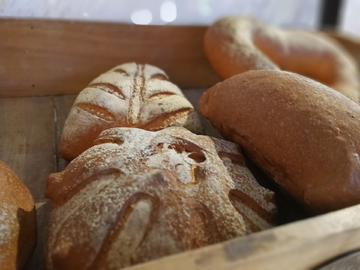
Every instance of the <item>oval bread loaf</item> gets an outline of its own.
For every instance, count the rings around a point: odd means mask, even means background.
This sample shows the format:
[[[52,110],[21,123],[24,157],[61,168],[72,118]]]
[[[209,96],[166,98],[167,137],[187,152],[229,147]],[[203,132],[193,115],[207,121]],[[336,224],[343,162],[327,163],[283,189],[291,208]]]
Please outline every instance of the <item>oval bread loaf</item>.
[[[296,74],[280,71],[250,71],[235,76],[210,88],[201,98],[199,104],[200,112],[227,138],[238,143],[262,169],[269,173],[277,183],[281,186],[309,211],[313,213],[323,213],[360,203],[360,106],[348,98],[325,86],[312,80]]]
[[[29,190],[21,181],[14,171],[4,163],[0,161],[0,268],[4,270],[9,270],[22,269],[30,258],[36,243],[36,222],[35,207],[33,199]]]
[[[196,133],[202,133],[202,127],[197,115],[192,105],[184,96],[179,88],[171,82],[165,72],[158,68],[147,64],[128,63],[116,67],[101,75],[90,83],[88,87],[81,91],[74,104],[65,123],[60,143],[60,153],[66,160],[71,160],[93,145],[93,142],[102,131],[109,128],[118,127],[135,127],[153,131],[162,129],[171,126],[182,126]]]
[[[48,179],[46,194],[51,200],[53,207],[51,215],[47,249],[47,266],[49,270],[72,269],[117,269],[175,253],[204,246],[272,227],[276,217],[276,210],[273,193],[259,185],[245,166],[243,157],[237,148],[236,144],[204,136],[198,136],[181,127],[171,127],[160,131],[154,132],[133,128],[113,128],[102,132],[94,147],[89,149],[72,161],[64,171],[50,175]]]
[[[287,30],[274,27],[250,17],[240,16],[228,16],[219,20],[209,27],[205,35],[204,42],[204,46],[205,52],[212,65],[221,78],[226,79],[234,75],[251,70],[285,70],[304,75],[329,86],[356,101],[359,101],[359,84],[358,80],[359,72],[355,60],[334,40],[330,37],[319,32],[304,31],[298,30]]]

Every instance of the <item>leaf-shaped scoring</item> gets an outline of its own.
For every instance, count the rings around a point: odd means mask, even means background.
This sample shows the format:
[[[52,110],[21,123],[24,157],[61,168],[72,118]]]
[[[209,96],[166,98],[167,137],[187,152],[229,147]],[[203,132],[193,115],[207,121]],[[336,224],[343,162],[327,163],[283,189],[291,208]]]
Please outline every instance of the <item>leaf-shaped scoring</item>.
[[[109,93],[114,95],[119,98],[124,100],[125,98],[125,97],[122,91],[116,86],[110,83],[93,83],[88,86],[88,87],[92,88],[96,88],[100,90],[102,90]]]

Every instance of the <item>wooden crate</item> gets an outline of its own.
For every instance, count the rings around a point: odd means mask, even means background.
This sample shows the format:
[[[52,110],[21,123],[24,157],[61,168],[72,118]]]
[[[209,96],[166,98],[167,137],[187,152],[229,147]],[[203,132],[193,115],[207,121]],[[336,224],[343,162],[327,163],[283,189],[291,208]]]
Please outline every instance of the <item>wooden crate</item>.
[[[155,65],[165,70],[173,82],[180,86],[190,101],[197,107],[197,103],[203,91],[220,80],[209,64],[202,50],[202,39],[207,27],[201,26],[140,26],[123,24],[44,20],[11,19],[0,19],[0,124],[0,159],[9,165],[30,189],[36,201],[38,224],[38,240],[37,247],[26,269],[37,270],[45,269],[44,256],[48,220],[51,207],[44,195],[47,175],[62,170],[68,164],[59,156],[58,145],[64,122],[78,92],[84,88],[89,82],[100,74],[119,64],[133,61]],[[288,200],[279,194],[279,204],[282,215],[281,226],[262,232],[195,250],[177,254],[130,268],[132,269],[310,269],[343,254],[360,248],[360,205],[313,218],[307,218]],[[219,136],[203,118],[208,135]],[[254,166],[252,171],[260,178],[265,178]]]

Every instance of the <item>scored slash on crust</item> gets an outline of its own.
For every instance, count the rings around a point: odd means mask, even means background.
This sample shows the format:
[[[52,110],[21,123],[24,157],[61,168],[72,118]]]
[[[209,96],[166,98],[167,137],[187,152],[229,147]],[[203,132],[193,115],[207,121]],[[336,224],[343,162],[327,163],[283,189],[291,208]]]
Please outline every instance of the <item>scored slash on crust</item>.
[[[93,269],[102,268],[117,269],[144,261],[222,241],[273,226],[276,209],[271,192],[260,186],[242,163],[243,158],[235,144],[209,137],[196,135],[183,128],[173,127],[154,132],[133,128],[110,128],[102,132],[96,141],[97,145],[89,149],[76,159],[62,172],[51,175],[48,179],[46,196],[50,198],[53,206],[48,244],[48,260],[50,266],[65,265],[78,269]],[[83,250],[82,246],[89,246],[94,249]]]
[[[182,126],[196,133],[203,133],[201,124],[192,105],[184,96],[179,88],[170,82],[168,77],[162,70],[150,65],[144,65],[133,63],[128,63],[115,68],[101,75],[90,83],[88,87],[81,91],[75,102],[65,123],[62,138],[60,144],[60,152],[63,157],[69,160],[73,159],[86,149],[92,146],[92,144],[101,131],[113,127],[133,127],[151,130],[159,130],[171,126]]]
[[[116,69],[111,71],[118,73],[119,73],[126,76],[130,76],[130,74],[123,69],[119,68]]]
[[[116,117],[108,110],[101,106],[90,103],[78,103],[74,106],[85,111],[108,122],[114,122],[116,121]]]
[[[96,88],[100,90],[102,90],[109,93],[114,95],[119,98],[124,100],[125,98],[125,97],[122,91],[116,86],[110,83],[93,83],[88,86],[90,88]]]

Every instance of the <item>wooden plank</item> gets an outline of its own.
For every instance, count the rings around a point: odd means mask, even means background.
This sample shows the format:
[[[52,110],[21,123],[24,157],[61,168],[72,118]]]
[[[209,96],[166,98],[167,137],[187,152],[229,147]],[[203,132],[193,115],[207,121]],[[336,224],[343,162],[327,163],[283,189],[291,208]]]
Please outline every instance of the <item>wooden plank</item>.
[[[62,95],[60,96],[54,96],[53,99],[54,106],[55,112],[56,118],[55,116],[56,134],[56,151],[57,167],[57,171],[62,171],[69,164],[66,160],[61,157],[59,150],[59,145],[65,121],[75,100],[77,96],[78,95]]]
[[[337,258],[333,261],[331,261],[320,267],[315,270],[354,270],[359,269],[360,263],[360,251],[357,252],[353,252],[344,256]]]
[[[26,269],[30,270],[40,270],[45,269],[44,255],[44,251],[48,220],[51,207],[49,202],[44,196],[47,175],[56,171],[55,152],[55,133],[53,111],[53,105],[50,97],[39,97],[37,98],[16,98],[0,99],[0,159],[11,167],[30,190],[35,200],[37,213],[38,231],[37,247]]]
[[[0,36],[3,37],[0,42],[0,97],[7,97],[70,94],[77,93],[87,86],[95,77],[117,65],[127,62],[136,62],[152,64],[164,70],[173,82],[183,88],[209,87],[220,80],[210,65],[203,52],[203,36],[206,30],[206,26],[147,26],[113,23],[70,21],[1,18],[0,23]]]
[[[310,219],[296,222],[286,225],[222,243],[170,256],[154,261],[134,266],[126,269],[136,270],[175,269],[181,270],[220,269],[265,270],[282,269],[286,270],[291,269],[312,269],[340,255],[360,248],[360,207],[359,205]]]

